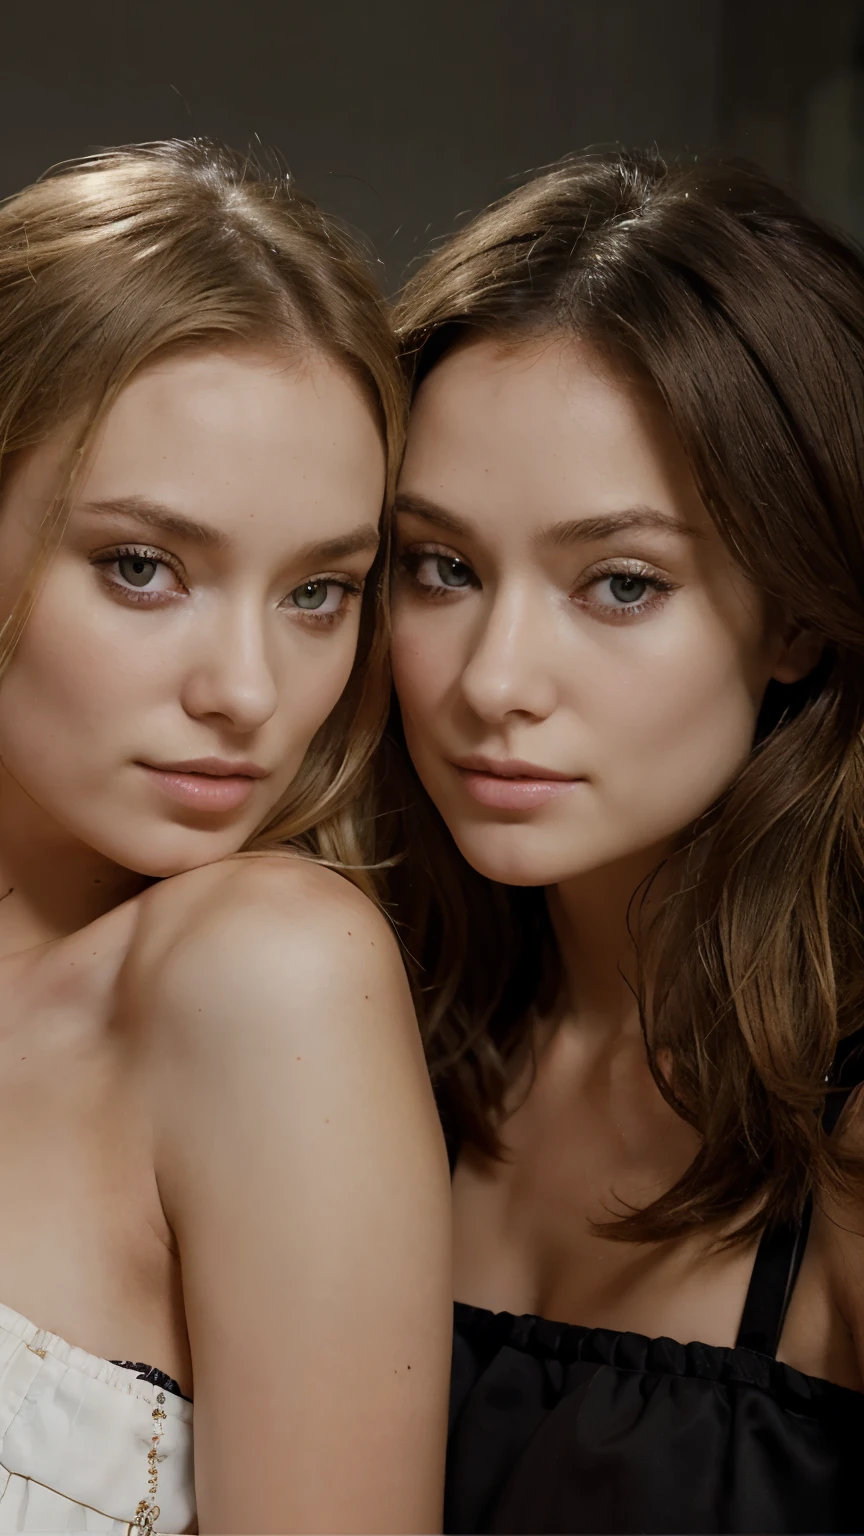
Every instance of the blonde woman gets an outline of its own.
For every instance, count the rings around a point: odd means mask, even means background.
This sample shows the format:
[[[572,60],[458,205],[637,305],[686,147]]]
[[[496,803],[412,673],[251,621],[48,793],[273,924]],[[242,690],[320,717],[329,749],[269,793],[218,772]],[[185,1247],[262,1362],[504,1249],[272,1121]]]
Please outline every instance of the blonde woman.
[[[448,1340],[446,1166],[399,954],[364,875],[366,766],[377,736],[385,692],[378,522],[400,446],[402,399],[388,331],[374,288],[347,240],[293,190],[206,144],[131,148],[63,168],[0,209],[0,603],[0,1020],[0,1530],[429,1531],[438,1523]]]

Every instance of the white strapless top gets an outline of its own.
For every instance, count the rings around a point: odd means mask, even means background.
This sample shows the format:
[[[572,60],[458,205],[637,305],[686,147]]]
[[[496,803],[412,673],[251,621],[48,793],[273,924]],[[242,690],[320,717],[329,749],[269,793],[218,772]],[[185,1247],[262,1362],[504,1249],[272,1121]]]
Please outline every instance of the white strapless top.
[[[152,1528],[161,1533],[184,1533],[195,1523],[196,1512],[193,1473],[192,1403],[137,1377],[134,1370],[98,1358],[41,1329],[0,1303],[0,1533],[97,1532],[120,1536],[136,1529],[138,1504],[149,1499],[160,1508]],[[158,1477],[155,1492],[149,1479],[152,1471]],[[156,1435],[156,1461],[149,1459]]]

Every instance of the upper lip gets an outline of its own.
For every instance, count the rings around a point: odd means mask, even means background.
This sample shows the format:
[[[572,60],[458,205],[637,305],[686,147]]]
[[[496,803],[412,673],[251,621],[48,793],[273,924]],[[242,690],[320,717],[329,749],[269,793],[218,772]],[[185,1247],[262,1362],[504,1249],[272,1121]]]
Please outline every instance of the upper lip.
[[[571,781],[580,777],[575,774],[562,772],[518,759],[494,759],[479,755],[473,755],[454,761],[456,767],[467,771],[483,773],[503,778],[566,781]]]
[[[206,757],[198,759],[166,763],[145,763],[145,765],[160,771],[172,773],[192,773],[215,777],[245,777],[258,779],[267,776],[268,770],[252,762],[246,761],[233,761],[212,757]]]

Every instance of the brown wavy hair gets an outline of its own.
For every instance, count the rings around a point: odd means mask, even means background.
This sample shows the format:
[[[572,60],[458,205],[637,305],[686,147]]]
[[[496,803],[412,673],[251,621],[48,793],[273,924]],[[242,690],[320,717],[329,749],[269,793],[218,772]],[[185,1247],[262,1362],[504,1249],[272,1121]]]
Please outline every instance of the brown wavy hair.
[[[403,444],[405,389],[389,318],[361,246],[298,191],[288,175],[268,172],[245,157],[201,139],[132,145],[61,165],[0,206],[0,486],[16,455],[42,441],[61,423],[77,424],[66,475],[44,523],[40,554],[0,634],[0,678],[12,655],[47,565],[60,539],[78,479],[100,422],[136,369],[166,351],[241,343],[278,347],[295,356],[318,351],[340,362],[359,383],[381,432],[388,465],[382,545],[364,590],[356,663],[344,694],[313,742],[284,800],[250,842],[251,851],[288,845],[338,865],[369,893],[369,763],[383,726],[389,696],[385,582],[389,503]]]
[[[794,1218],[813,1187],[839,1197],[861,1191],[864,1157],[821,1133],[827,1074],[838,1043],[864,1023],[864,262],[850,242],[811,219],[792,198],[754,169],[726,163],[667,164],[654,154],[617,152],[573,157],[511,193],[447,241],[408,282],[395,314],[410,380],[416,385],[454,343],[473,331],[513,341],[545,334],[586,338],[614,362],[652,381],[680,438],[705,504],[732,555],[750,580],[826,642],[822,661],[810,678],[793,686],[768,685],[751,756],[731,786],[680,839],[684,874],[650,923],[639,924],[639,899],[631,911],[640,951],[640,1008],[648,1058],[660,1093],[701,1135],[701,1152],[677,1183],[649,1206],[602,1226],[607,1236],[640,1241],[666,1240],[708,1222],[722,1223],[734,1241],[750,1238],[769,1221]],[[418,968],[428,1054],[449,1130],[495,1154],[506,1091],[525,1060],[529,1007],[555,992],[558,962],[542,892],[495,886],[468,868],[408,764],[395,712],[385,793],[399,803],[410,857],[393,875],[394,904]]]

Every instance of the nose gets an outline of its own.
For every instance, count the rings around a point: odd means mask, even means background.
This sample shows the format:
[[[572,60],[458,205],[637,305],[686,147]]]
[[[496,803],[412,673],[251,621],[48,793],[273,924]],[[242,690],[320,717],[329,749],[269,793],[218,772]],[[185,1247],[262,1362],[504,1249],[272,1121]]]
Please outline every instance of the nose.
[[[225,722],[237,734],[247,734],[263,726],[274,714],[278,701],[277,679],[268,652],[266,618],[259,603],[251,600],[222,605],[212,613],[210,625],[202,627],[199,649],[185,674],[182,702],[187,713],[193,718]]]
[[[554,710],[559,699],[554,669],[555,650],[553,625],[544,613],[542,600],[525,587],[501,588],[482,616],[481,625],[461,680],[462,694],[472,710],[488,724],[499,725],[512,715],[545,720]]]

